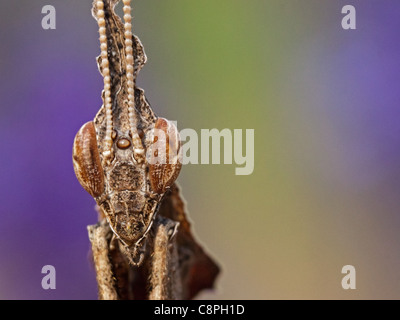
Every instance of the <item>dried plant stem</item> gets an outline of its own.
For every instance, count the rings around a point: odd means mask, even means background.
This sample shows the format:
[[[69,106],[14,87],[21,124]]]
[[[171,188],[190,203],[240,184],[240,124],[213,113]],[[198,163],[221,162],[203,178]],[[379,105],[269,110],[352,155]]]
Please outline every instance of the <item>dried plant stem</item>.
[[[150,282],[151,284],[151,291],[149,297],[150,300],[173,300],[182,299],[182,294],[181,275],[179,271],[179,260],[176,241],[176,237],[175,237],[179,223],[173,221],[169,219],[159,217],[157,221],[154,242],[154,246],[152,258],[152,265]]]
[[[118,295],[116,289],[112,263],[109,258],[109,244],[111,236],[110,229],[106,223],[100,223],[96,225],[88,226],[89,237],[92,247],[92,252],[96,273],[96,277],[98,285],[99,300],[118,300]]]
[[[139,289],[134,287],[138,282],[136,278],[140,278],[145,270],[145,273],[149,279],[148,287],[143,290],[147,291],[147,298],[151,300],[173,300],[182,299],[182,286],[181,273],[179,267],[179,258],[176,240],[177,227],[179,223],[166,218],[158,217],[154,224],[154,235],[152,247],[152,253],[147,259],[142,267],[133,266],[128,264],[121,251],[116,243],[117,239],[113,235],[111,229],[105,221],[100,222],[96,225],[88,226],[89,236],[92,246],[92,251],[100,300],[110,300],[133,299],[133,292]],[[140,288],[139,291],[144,289]]]

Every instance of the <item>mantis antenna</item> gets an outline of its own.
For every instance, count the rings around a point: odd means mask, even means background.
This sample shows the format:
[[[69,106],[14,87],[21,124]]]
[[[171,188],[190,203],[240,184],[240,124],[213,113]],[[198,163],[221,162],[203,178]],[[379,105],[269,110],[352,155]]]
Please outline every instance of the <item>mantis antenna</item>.
[[[130,0],[123,0],[124,24],[125,34],[124,32],[125,39],[126,61],[126,72],[128,92],[128,108],[130,128],[131,128],[132,140],[134,148],[134,152],[137,161],[141,159],[144,153],[144,149],[140,138],[137,129],[137,125],[135,109],[134,91],[135,85],[134,67],[133,44],[132,40],[133,36],[132,31],[132,21]]]
[[[111,81],[109,65],[107,46],[106,25],[104,17],[105,16],[104,9],[104,5],[103,1],[97,1],[97,18],[99,29],[100,38],[101,58],[102,59],[101,66],[102,72],[104,79],[104,102],[106,117],[105,147],[103,153],[105,159],[109,159],[111,157],[112,147],[112,135],[113,127],[112,110],[111,87]]]

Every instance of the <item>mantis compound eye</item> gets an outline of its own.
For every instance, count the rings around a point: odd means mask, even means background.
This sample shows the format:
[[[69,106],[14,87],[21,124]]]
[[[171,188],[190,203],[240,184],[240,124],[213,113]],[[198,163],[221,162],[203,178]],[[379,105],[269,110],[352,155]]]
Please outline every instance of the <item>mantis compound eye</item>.
[[[96,131],[93,122],[85,123],[78,132],[75,138],[73,149],[73,162],[75,173],[82,187],[94,197],[100,196],[104,191],[104,175],[97,144]]]
[[[163,118],[158,118],[153,131],[153,143],[148,149],[148,154],[147,158],[149,162],[149,167],[150,183],[153,190],[157,193],[162,194],[174,183],[180,172],[182,164],[181,161],[181,152],[180,137],[176,126],[171,122]]]

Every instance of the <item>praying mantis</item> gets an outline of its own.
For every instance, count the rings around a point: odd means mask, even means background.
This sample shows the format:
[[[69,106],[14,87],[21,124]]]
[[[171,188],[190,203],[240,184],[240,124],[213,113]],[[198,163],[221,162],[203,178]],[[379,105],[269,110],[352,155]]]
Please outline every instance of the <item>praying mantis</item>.
[[[102,94],[103,104],[93,120],[83,125],[75,137],[73,149],[73,162],[76,175],[83,188],[96,200],[100,222],[88,228],[91,243],[100,299],[192,299],[202,290],[212,288],[220,268],[194,238],[186,213],[186,205],[181,195],[179,186],[175,181],[181,169],[181,147],[179,133],[175,125],[166,119],[155,115],[142,89],[136,86],[137,75],[147,61],[143,46],[138,37],[132,33],[132,21],[130,0],[123,0],[123,22],[115,12],[115,7],[121,0],[94,0],[92,13],[99,27],[101,53],[97,60],[99,70],[103,77],[104,87]]]

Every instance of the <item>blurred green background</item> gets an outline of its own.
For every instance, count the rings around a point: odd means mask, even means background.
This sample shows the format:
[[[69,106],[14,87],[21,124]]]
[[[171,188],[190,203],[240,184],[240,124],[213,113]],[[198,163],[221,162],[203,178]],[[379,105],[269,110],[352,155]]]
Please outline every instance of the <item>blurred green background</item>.
[[[400,297],[399,181],[400,140],[399,123],[400,48],[398,38],[400,5],[397,1],[238,0],[198,1],[176,0],[134,0],[134,31],[141,39],[149,59],[138,80],[157,115],[178,121],[178,128],[209,129],[255,129],[255,170],[251,176],[235,176],[235,165],[185,165],[179,178],[197,236],[222,266],[216,292],[204,292],[199,298],[226,299],[391,299]],[[22,73],[11,80],[4,77],[8,70],[30,66],[31,81],[24,80],[28,89],[37,74],[68,69],[72,79],[67,93],[55,99],[49,107],[59,111],[70,108],[71,116],[57,124],[66,138],[61,147],[70,153],[73,137],[80,125],[94,116],[100,105],[101,78],[94,59],[99,53],[97,26],[90,13],[91,1],[25,1],[1,2],[1,37],[4,44],[1,55],[3,96],[26,75]],[[72,249],[62,248],[77,266],[65,265],[61,257],[57,266],[60,276],[76,288],[65,291],[60,284],[55,293],[33,289],[28,277],[12,290],[12,298],[96,298],[94,272],[84,267],[89,261],[79,258],[87,253],[86,224],[95,222],[94,203],[74,180],[70,157],[59,157],[69,181],[64,186],[69,193],[68,202],[76,220],[63,215],[60,219],[70,219],[68,228],[57,224],[58,230],[46,239],[50,226],[44,222],[34,227],[42,233],[41,247],[48,241],[65,242],[71,229],[80,234]],[[53,4],[57,11],[57,30],[44,31],[40,28],[41,6]],[[357,8],[357,30],[344,31],[341,26],[341,8],[351,3]],[[357,273],[357,289],[345,291],[341,288],[342,266],[355,265]],[[52,254],[31,256],[30,260],[37,267],[51,262],[61,252],[56,246]],[[16,268],[22,273],[30,264],[22,266],[4,253],[2,264],[3,271]],[[36,210],[33,202],[31,212],[21,211],[20,221],[14,216],[5,221],[4,228],[26,221],[25,217]],[[56,89],[66,87],[66,80],[56,74],[53,80],[58,84],[47,93],[57,95]],[[2,116],[6,123],[24,113],[7,110]],[[63,269],[80,267],[70,276]],[[21,104],[34,101],[36,96],[28,96]],[[13,282],[4,278],[0,282],[10,287]],[[90,290],[75,292],[89,283]],[[12,252],[24,252],[22,245]],[[7,192],[7,186],[3,179],[2,188]],[[10,298],[6,291],[1,298]],[[21,58],[15,59],[16,51]]]

